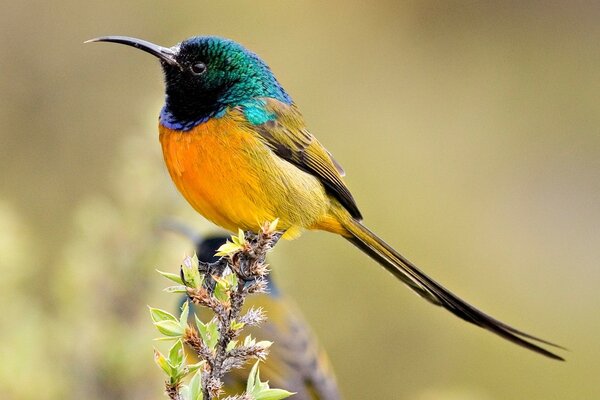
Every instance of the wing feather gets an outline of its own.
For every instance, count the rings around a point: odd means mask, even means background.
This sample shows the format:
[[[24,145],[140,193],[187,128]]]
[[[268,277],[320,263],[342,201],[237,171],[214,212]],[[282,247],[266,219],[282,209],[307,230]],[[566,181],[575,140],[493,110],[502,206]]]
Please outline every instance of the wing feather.
[[[276,117],[253,127],[263,141],[276,155],[318,178],[329,193],[341,203],[355,219],[361,220],[362,216],[351,193],[343,180],[344,171],[342,167],[311,133],[306,129],[301,115],[295,106],[285,104],[273,99],[266,99],[266,110]]]

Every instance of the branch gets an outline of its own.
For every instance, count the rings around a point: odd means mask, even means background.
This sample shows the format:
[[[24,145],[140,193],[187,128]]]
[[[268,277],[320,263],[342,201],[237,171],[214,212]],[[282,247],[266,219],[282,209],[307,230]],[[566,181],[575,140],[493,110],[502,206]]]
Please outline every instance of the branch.
[[[262,309],[251,309],[242,314],[242,308],[248,296],[265,292],[267,287],[268,266],[265,261],[267,255],[283,234],[275,230],[277,221],[262,226],[258,234],[239,231],[238,235],[232,236],[232,241],[221,246],[217,254],[220,258],[216,263],[199,263],[197,256],[185,258],[179,275],[160,272],[164,276],[179,284],[165,289],[173,293],[185,292],[192,304],[209,308],[215,315],[209,322],[203,322],[194,314],[195,326],[188,324],[189,309],[187,301],[184,305],[179,319],[163,310],[149,308],[154,324],[164,337],[159,339],[176,340],[167,357],[155,350],[155,361],[170,378],[166,383],[166,392],[171,400],[217,400],[223,393],[223,377],[230,370],[243,367],[250,360],[257,360],[249,376],[246,392],[225,400],[251,400],[260,398],[283,399],[293,394],[284,390],[270,388],[267,383],[260,381],[258,363],[265,360],[272,342],[257,340],[248,335],[242,340],[238,340],[245,326],[257,326],[266,319]],[[201,361],[192,365],[186,365],[183,343],[193,350]],[[182,384],[184,377],[194,374],[187,385]]]

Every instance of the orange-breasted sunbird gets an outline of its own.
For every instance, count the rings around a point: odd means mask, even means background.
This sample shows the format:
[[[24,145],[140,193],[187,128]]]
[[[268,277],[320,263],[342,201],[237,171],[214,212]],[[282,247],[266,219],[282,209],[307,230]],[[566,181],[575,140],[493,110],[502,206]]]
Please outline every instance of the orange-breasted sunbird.
[[[424,273],[405,257],[363,225],[361,213],[344,180],[344,170],[331,154],[307,128],[299,110],[265,62],[255,54],[232,40],[211,36],[191,37],[172,47],[164,47],[139,39],[121,36],[105,36],[90,41],[118,43],[134,47],[158,57],[163,70],[166,89],[165,103],[159,118],[159,135],[166,166],[177,188],[193,208],[213,223],[232,231],[240,229],[256,231],[263,222],[279,219],[278,228],[285,231],[284,238],[291,239],[299,236],[303,230],[322,230],[340,235],[363,251],[426,300],[447,310],[466,321],[475,324],[519,345],[554,359],[564,359],[541,345],[560,347],[507,325],[471,306]]]

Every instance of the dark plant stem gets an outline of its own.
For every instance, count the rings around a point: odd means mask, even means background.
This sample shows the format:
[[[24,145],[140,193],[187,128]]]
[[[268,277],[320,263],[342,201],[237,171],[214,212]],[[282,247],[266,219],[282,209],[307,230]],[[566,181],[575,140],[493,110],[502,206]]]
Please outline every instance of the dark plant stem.
[[[173,385],[169,382],[167,380],[166,385],[166,392],[170,400],[182,400],[179,391],[179,386],[177,385]]]
[[[206,365],[202,375],[202,393],[205,400],[217,399],[222,392],[224,374],[233,368],[240,368],[248,361],[253,358],[264,359],[267,354],[267,349],[257,345],[239,346],[231,350],[227,350],[230,343],[240,335],[241,328],[234,328],[233,325],[243,320],[249,325],[260,323],[264,317],[261,310],[255,310],[240,317],[246,297],[251,294],[265,292],[267,287],[267,276],[269,272],[265,260],[267,252],[274,246],[281,236],[281,232],[272,231],[266,224],[259,233],[245,232],[246,241],[243,248],[213,264],[201,264],[199,270],[206,274],[205,286],[199,289],[188,289],[188,295],[192,303],[210,308],[216,314],[219,337],[215,350],[211,351],[202,340],[194,328],[189,328],[184,337],[184,342],[193,349],[200,359],[206,360]],[[237,285],[229,290],[229,301],[219,301],[214,297],[212,292],[216,286],[213,278],[220,278],[227,268],[237,276]]]

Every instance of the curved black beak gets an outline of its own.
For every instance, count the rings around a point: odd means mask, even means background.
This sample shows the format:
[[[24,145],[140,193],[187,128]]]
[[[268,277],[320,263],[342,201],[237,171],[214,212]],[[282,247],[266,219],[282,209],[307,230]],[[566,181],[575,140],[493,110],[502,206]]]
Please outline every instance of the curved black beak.
[[[97,42],[109,42],[122,44],[134,47],[151,54],[168,64],[174,66],[179,66],[175,58],[177,54],[176,48],[166,48],[144,40],[125,36],[104,36],[85,41],[84,43]]]

